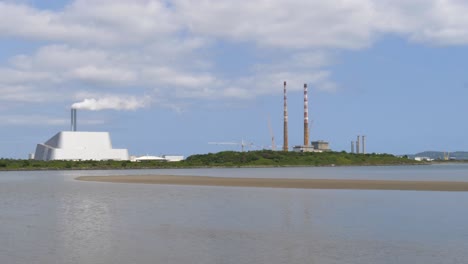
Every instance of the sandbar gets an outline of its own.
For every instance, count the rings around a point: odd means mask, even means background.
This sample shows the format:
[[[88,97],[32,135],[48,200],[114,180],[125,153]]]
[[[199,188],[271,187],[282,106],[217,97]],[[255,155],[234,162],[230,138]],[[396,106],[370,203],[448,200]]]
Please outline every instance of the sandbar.
[[[307,179],[263,178],[235,178],[217,177],[195,176],[150,175],[129,175],[127,176],[83,176],[75,178],[81,181],[110,182],[115,183],[163,184],[172,185],[218,186],[235,187],[254,187],[277,188],[317,189],[337,189],[360,190],[391,190],[424,191],[468,191],[468,182],[440,181],[415,181],[393,180],[369,180],[335,179]]]

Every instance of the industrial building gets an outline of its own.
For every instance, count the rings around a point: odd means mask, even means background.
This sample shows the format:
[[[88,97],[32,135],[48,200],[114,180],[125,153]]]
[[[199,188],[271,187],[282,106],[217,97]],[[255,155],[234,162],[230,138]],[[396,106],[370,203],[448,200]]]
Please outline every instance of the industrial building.
[[[176,162],[184,160],[185,157],[184,156],[176,155],[164,155],[162,156],[166,161],[171,162]]]
[[[313,147],[315,150],[326,151],[331,151],[331,150],[329,146],[329,142],[323,141],[324,140],[320,140],[316,141],[313,141],[311,142]]]
[[[182,161],[184,158],[184,156],[177,156],[167,155],[157,156],[146,155],[142,156],[138,156],[140,157],[132,156],[130,157],[130,161],[135,162],[155,161],[168,162],[173,162]]]
[[[72,109],[71,116],[71,131],[63,131],[58,133],[44,143],[37,145],[34,157],[37,160],[42,160],[46,161],[51,160],[129,160],[128,149],[116,149],[112,148],[110,136],[108,132],[81,132],[76,131],[77,124],[76,119],[76,109]]]
[[[293,146],[293,151],[296,152],[322,152],[320,151],[316,151],[313,146],[309,145],[296,145],[298,146]]]
[[[134,162],[138,162],[155,161],[167,161],[163,157],[147,155],[143,155],[145,156],[138,156],[140,157],[132,156],[130,157],[130,161]]]
[[[331,151],[331,149],[329,147],[329,143],[325,141],[321,140],[317,141],[313,141],[312,140],[311,145],[302,145],[294,146],[293,149],[294,152],[322,152]]]
[[[110,136],[108,132],[87,132],[63,131],[58,133],[50,139],[44,143],[37,145],[34,157],[37,160],[119,160],[128,160],[129,158],[127,149],[113,149],[112,146]]]

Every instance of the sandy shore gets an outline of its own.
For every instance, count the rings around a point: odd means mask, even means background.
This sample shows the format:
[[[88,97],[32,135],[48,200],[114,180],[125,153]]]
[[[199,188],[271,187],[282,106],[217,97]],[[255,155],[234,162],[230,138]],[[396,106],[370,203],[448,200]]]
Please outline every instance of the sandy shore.
[[[76,178],[77,180],[88,181],[123,183],[159,184],[180,185],[215,186],[248,187],[286,188],[315,189],[340,189],[363,190],[404,190],[427,191],[468,191],[468,182],[425,181],[404,181],[382,180],[373,180],[321,179],[283,179],[261,178],[233,178],[213,177],[191,176],[149,175],[142,175],[140,176],[84,176]]]

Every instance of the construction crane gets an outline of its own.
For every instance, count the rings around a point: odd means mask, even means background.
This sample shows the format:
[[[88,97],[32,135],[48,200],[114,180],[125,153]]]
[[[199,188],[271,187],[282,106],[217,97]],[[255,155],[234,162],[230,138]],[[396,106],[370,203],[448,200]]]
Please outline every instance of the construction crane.
[[[268,117],[268,125],[270,133],[271,139],[271,148],[272,150],[276,150],[276,146],[275,141],[273,130],[271,124],[271,119],[269,114]]]
[[[254,146],[254,144],[249,142],[247,142],[242,139],[241,142],[208,142],[208,144],[219,145],[240,145],[241,147],[241,151],[244,152],[245,148],[248,147]]]

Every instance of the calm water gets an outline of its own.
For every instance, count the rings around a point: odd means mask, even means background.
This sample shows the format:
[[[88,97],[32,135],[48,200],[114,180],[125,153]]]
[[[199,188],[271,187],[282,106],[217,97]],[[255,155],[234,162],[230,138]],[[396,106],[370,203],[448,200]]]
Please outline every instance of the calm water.
[[[78,175],[156,174],[261,177],[425,180],[445,180],[468,181],[468,165],[438,165],[434,166],[391,167],[290,168],[274,169],[209,169],[187,170],[28,172],[0,172],[0,263],[16,264],[35,263],[233,263],[352,263],[358,264],[391,263],[468,263],[468,192],[369,191],[276,189],[223,187],[175,186],[81,182],[72,179]]]

